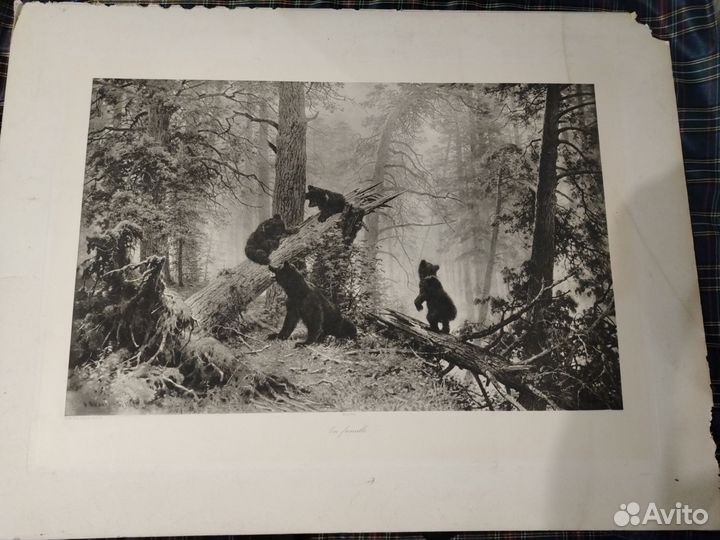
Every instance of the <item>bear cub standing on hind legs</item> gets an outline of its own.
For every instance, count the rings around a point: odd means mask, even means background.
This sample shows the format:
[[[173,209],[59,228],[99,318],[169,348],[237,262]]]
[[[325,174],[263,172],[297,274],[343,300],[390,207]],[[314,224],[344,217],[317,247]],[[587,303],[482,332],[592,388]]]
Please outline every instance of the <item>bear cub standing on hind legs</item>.
[[[309,201],[308,207],[318,207],[320,211],[318,219],[319,222],[324,222],[332,215],[343,212],[346,206],[346,198],[341,194],[320,188],[308,184],[305,199]]]
[[[275,276],[277,282],[284,290],[287,296],[286,307],[286,316],[281,330],[277,333],[268,335],[268,339],[288,339],[301,319],[307,329],[307,336],[305,341],[296,343],[296,347],[307,345],[321,341],[327,334],[340,338],[354,338],[357,334],[357,330],[354,324],[342,316],[338,308],[328,301],[322,293],[312,285],[306,282],[301,273],[291,264],[286,262],[281,266],[275,269],[271,264],[268,268]]]
[[[436,275],[439,269],[439,265],[434,265],[422,259],[419,265],[418,272],[420,278],[419,293],[414,303],[418,311],[422,311],[422,304],[426,301],[428,310],[427,317],[428,322],[433,331],[440,331],[444,333],[450,333],[449,322],[457,317],[457,310],[452,300],[445,290]],[[444,327],[440,330],[439,323]]]
[[[269,257],[272,252],[279,247],[280,241],[286,237],[297,232],[296,228],[287,229],[279,214],[275,214],[273,217],[262,222],[257,228],[248,238],[245,248],[245,253],[248,259],[258,264],[265,265],[269,264]]]
[[[423,259],[419,264],[418,271],[419,277],[421,281],[425,278],[431,276],[436,276],[440,266],[430,263]]]

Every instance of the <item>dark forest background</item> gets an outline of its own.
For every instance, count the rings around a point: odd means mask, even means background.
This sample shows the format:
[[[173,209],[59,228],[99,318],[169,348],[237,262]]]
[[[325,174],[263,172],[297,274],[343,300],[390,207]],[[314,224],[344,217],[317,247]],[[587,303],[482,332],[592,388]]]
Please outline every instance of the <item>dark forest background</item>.
[[[68,412],[118,412],[128,408],[180,412],[257,410],[436,409],[593,409],[622,407],[616,331],[594,95],[592,85],[347,84],[333,83],[128,80],[95,80],[92,96],[69,384]],[[305,206],[304,194],[309,184],[348,195],[364,188],[393,200],[364,214],[363,227],[348,247],[334,228],[302,241],[305,276],[356,322],[362,334],[353,344],[333,343],[293,353],[264,342],[262,335],[279,324],[283,310],[279,288],[255,286],[257,269],[245,260],[243,248],[250,233],[269,216],[279,213],[288,226],[301,226],[315,211]],[[412,303],[418,292],[417,264],[423,258],[441,266],[438,276],[459,310],[451,339],[427,334]]]

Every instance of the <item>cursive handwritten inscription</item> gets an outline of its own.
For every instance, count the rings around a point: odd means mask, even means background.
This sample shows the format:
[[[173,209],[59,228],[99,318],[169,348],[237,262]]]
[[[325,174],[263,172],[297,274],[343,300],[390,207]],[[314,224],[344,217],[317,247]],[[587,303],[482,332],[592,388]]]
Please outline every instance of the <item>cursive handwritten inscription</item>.
[[[329,429],[329,433],[337,438],[353,435],[358,435],[367,433],[368,427],[367,425],[356,426],[348,425],[343,426],[333,426]]]

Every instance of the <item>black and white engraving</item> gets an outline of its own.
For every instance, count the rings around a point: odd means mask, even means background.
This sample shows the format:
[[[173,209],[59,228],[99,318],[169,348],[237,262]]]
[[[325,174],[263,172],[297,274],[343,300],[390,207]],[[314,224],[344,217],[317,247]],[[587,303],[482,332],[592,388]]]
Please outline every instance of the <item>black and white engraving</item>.
[[[65,414],[474,410],[570,410],[622,408],[619,360],[594,90],[589,84],[421,84],[97,79],[93,83]]]

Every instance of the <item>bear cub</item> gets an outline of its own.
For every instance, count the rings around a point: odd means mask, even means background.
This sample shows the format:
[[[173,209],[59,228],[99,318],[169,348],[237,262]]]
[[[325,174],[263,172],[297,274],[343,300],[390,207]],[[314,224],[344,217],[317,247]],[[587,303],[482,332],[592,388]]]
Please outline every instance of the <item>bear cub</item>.
[[[418,271],[420,279],[419,288],[419,294],[415,300],[415,306],[418,311],[422,311],[424,302],[427,302],[428,313],[427,314],[427,320],[432,330],[446,333],[450,332],[449,322],[457,317],[457,310],[452,300],[445,290],[436,275],[439,269],[439,265],[434,265],[422,259],[419,266]],[[442,323],[442,329],[438,326]]]
[[[357,334],[357,330],[354,324],[343,316],[338,309],[315,287],[307,282],[302,275],[292,264],[285,262],[282,266],[278,267],[269,266],[270,271],[275,274],[276,281],[284,290],[287,296],[285,320],[281,329],[278,333],[268,335],[268,339],[287,340],[301,319],[307,329],[307,336],[305,341],[296,343],[296,347],[322,341],[326,335],[330,335],[340,338],[354,338]]]
[[[308,184],[305,199],[309,201],[308,207],[318,207],[320,211],[318,219],[319,222],[324,222],[332,215],[343,212],[346,206],[346,198],[341,194],[320,188]]]
[[[440,266],[430,263],[423,259],[419,264],[418,271],[419,277],[421,281],[425,278],[429,276],[436,276]]]
[[[248,259],[258,264],[265,265],[269,264],[269,257],[272,252],[278,248],[282,239],[296,232],[298,229],[287,229],[279,214],[275,214],[273,217],[262,222],[257,228],[248,238],[245,248],[245,253]]]

